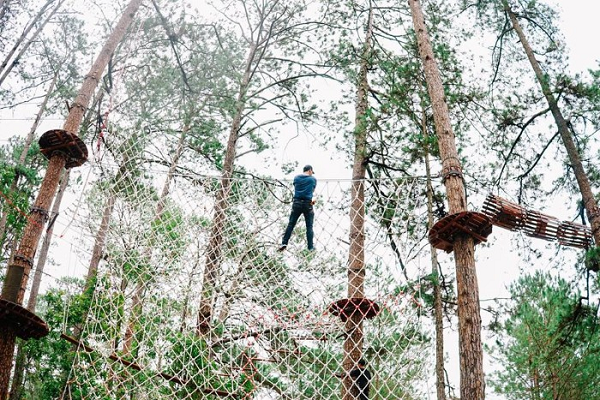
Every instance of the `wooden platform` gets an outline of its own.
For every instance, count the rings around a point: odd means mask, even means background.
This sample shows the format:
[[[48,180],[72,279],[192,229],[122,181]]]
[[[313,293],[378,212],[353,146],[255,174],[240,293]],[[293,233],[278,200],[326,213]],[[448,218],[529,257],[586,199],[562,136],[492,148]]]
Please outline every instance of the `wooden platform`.
[[[76,135],[61,129],[54,129],[46,132],[39,138],[40,151],[48,160],[57,153],[64,154],[66,158],[65,168],[67,169],[79,166],[87,161],[88,151],[83,141]]]
[[[0,299],[0,327],[8,326],[12,327],[16,334],[16,336],[24,340],[32,339],[39,339],[48,335],[49,331],[49,326],[40,317],[18,304],[4,299]]]
[[[429,232],[429,242],[434,248],[448,252],[453,252],[454,241],[461,235],[466,235],[471,236],[476,244],[486,241],[488,236],[492,231],[492,224],[489,217],[483,213],[467,211],[449,215],[436,222]]]
[[[354,315],[359,314],[362,318],[371,319],[380,313],[380,306],[375,302],[366,298],[355,297],[355,298],[342,299],[333,303],[328,307],[328,311],[332,314],[341,318],[344,322]]]

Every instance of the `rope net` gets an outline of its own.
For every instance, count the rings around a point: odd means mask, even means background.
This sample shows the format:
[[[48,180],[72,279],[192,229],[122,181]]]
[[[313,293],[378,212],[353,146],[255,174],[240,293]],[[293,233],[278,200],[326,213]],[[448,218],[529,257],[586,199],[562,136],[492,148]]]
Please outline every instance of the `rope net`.
[[[307,251],[304,221],[301,216],[286,251],[278,251],[291,209],[292,182],[255,178],[230,178],[224,191],[222,178],[182,173],[180,168],[145,169],[138,165],[135,173],[103,159],[102,165],[91,163],[78,170],[88,177],[68,188],[78,200],[63,212],[64,231],[75,238],[80,259],[89,260],[85,291],[90,297],[81,324],[64,324],[61,336],[72,344],[75,354],[62,398],[155,399],[243,398],[248,399],[344,399],[343,379],[354,366],[344,365],[344,342],[351,337],[345,315],[333,312],[332,304],[348,296],[349,216],[351,181],[317,181],[314,228],[316,252]],[[395,399],[423,398],[433,385],[432,324],[419,294],[419,281],[431,271],[426,235],[424,182],[416,178],[365,180],[364,297],[375,303],[378,313],[357,307],[361,342],[355,345],[371,373],[370,398]],[[209,326],[203,326],[198,315],[203,305],[210,308]],[[224,217],[217,220],[220,206]],[[210,246],[219,242],[218,252]]]

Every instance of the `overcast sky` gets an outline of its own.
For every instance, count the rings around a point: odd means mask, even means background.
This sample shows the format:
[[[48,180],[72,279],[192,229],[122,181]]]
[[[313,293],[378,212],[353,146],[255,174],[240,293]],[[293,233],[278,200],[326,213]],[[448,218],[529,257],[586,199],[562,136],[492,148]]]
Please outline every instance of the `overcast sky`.
[[[568,46],[570,50],[570,60],[573,71],[584,71],[590,68],[597,67],[600,59],[600,47],[596,44],[600,33],[600,24],[598,20],[600,13],[600,2],[596,0],[553,0],[548,4],[556,4],[558,9],[561,10],[562,28]]]

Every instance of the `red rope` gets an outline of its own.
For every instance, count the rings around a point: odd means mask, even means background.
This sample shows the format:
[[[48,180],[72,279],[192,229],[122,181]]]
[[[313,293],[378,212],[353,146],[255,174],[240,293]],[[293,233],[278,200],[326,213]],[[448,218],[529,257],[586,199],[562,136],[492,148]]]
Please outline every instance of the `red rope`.
[[[98,153],[100,152],[101,143],[102,143],[105,133],[105,132],[108,133],[108,121],[109,111],[106,111],[103,115],[101,122],[99,135],[98,136],[97,144],[96,148]]]

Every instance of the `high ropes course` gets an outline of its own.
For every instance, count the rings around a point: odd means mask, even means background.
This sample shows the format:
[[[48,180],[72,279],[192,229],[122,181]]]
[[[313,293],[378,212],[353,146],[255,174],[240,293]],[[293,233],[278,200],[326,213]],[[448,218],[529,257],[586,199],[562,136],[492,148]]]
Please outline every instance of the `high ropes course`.
[[[443,216],[430,229],[427,225],[426,182],[422,176],[364,180],[363,218],[350,219],[352,180],[319,180],[315,194],[315,251],[306,250],[305,228],[301,219],[285,252],[278,251],[291,207],[292,182],[242,174],[230,178],[227,193],[223,196],[221,177],[196,174],[191,160],[171,164],[150,163],[133,156],[133,152],[118,160],[100,156],[82,166],[62,196],[70,200],[56,219],[52,218],[55,263],[73,265],[60,276],[46,275],[46,288],[62,299],[61,319],[46,323],[45,315],[0,298],[0,323],[11,325],[20,338],[66,342],[70,356],[61,398],[154,399],[337,399],[362,398],[349,384],[358,359],[366,360],[372,376],[370,390],[372,398],[395,399],[425,398],[433,386],[433,326],[429,304],[425,300],[431,269],[430,247],[452,253],[454,240],[460,235],[470,235],[476,244],[486,241],[493,225],[570,247],[588,248],[593,244],[590,228],[531,210],[489,193],[480,212],[464,212]],[[42,154],[47,155],[67,144],[67,166],[79,166],[84,147],[60,130],[52,130],[40,139]],[[352,254],[352,231],[364,236],[357,254]],[[27,215],[3,195],[4,202],[23,216]],[[352,270],[358,258],[360,269]],[[40,308],[48,314],[48,304]]]
[[[419,399],[433,388],[433,327],[428,306],[421,297],[421,281],[431,273],[424,178],[411,177],[365,180],[364,261],[364,296],[348,298],[348,275],[351,181],[320,179],[315,194],[315,252],[307,252],[304,223],[301,217],[285,252],[277,252],[291,210],[292,182],[240,175],[232,178],[223,221],[217,226],[213,219],[221,178],[195,174],[181,163],[176,169],[153,163],[97,157],[76,170],[81,175],[68,186],[65,198],[71,199],[54,223],[56,263],[76,259],[77,269],[68,271],[80,279],[76,285],[45,277],[49,289],[60,287],[64,305],[62,323],[47,326],[51,333],[47,340],[65,341],[74,355],[61,398],[154,399],[339,399],[343,397],[348,340],[353,337],[347,322],[355,321],[360,343],[351,344],[372,371],[371,398]],[[203,326],[198,317],[202,304],[211,307],[209,326]],[[20,320],[30,327],[29,337],[35,337],[36,327],[44,323],[22,315]],[[215,234],[223,238],[218,252],[210,247]],[[208,259],[216,267],[206,273]]]

